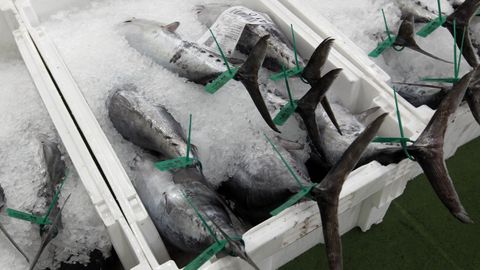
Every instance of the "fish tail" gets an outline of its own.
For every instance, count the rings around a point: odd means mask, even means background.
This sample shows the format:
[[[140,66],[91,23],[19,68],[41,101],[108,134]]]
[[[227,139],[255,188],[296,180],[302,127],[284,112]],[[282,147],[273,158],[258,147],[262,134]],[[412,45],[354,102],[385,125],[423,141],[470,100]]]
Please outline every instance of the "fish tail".
[[[321,152],[320,142],[320,138],[316,121],[315,111],[317,107],[321,100],[325,100],[325,95],[328,90],[342,69],[334,69],[326,74],[316,83],[312,87],[297,103],[298,105],[296,112],[299,113],[305,124],[307,129],[307,132],[311,140],[317,151]],[[332,119],[335,119],[334,115]]]
[[[470,87],[467,91],[466,95],[466,99],[472,114],[477,123],[480,124],[480,88],[476,87]]]
[[[266,35],[261,38],[254,47],[248,57],[244,64],[240,67],[235,76],[235,79],[239,81],[244,85],[252,99],[257,109],[260,113],[262,117],[269,126],[271,128],[276,132],[280,133],[273,121],[267,107],[260,91],[258,80],[258,74],[261,66],[264,60],[267,50],[268,43],[267,42],[269,35]]]
[[[375,119],[351,144],[344,153],[340,159],[328,173],[321,183],[314,187],[311,194],[316,201],[321,215],[322,227],[330,270],[340,270],[343,268],[342,249],[341,241],[339,231],[338,212],[339,196],[344,182],[348,175],[356,166],[366,148],[377,133],[385,118],[389,114],[385,113]]]
[[[476,80],[479,76],[480,68],[477,68],[462,77],[459,82],[454,85],[440,104],[437,110],[422,133],[412,146],[408,147],[409,151],[422,168],[432,187],[441,201],[453,215],[463,223],[471,223],[472,221],[469,217],[462,204],[456,191],[445,163],[443,148],[446,130],[451,117],[453,117],[471,82]]]
[[[426,51],[421,48],[416,44],[412,45],[407,47],[422,54],[432,58],[446,63],[453,64],[453,62],[443,59],[432,54]]]

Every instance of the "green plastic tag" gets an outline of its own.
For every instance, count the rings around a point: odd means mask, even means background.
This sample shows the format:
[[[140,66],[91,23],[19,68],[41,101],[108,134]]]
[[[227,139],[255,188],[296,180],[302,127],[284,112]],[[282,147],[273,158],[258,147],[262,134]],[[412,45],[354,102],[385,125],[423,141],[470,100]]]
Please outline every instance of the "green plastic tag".
[[[315,184],[307,187],[303,187],[298,193],[291,197],[287,201],[277,208],[270,212],[271,215],[274,216],[278,214],[284,210],[295,204],[300,200],[309,194],[315,185]]]
[[[303,72],[303,68],[301,67],[296,66],[296,67],[289,69],[285,71],[287,77],[291,77],[296,76],[302,73]],[[285,77],[284,72],[281,72],[274,74],[269,78],[273,81],[277,81],[284,78]]]
[[[32,214],[16,210],[9,208],[8,207],[6,211],[8,216],[14,218],[23,220],[31,222],[37,224],[42,225],[51,224],[52,222],[45,216],[36,216]]]
[[[442,17],[438,17],[427,24],[419,30],[416,34],[422,37],[426,37],[429,35],[445,23],[447,17],[443,16]]]
[[[203,264],[209,260],[215,255],[219,252],[224,249],[227,243],[227,240],[222,240],[218,242],[216,242],[209,247],[205,250],[185,267],[184,270],[196,270],[200,268]]]
[[[230,70],[232,71],[228,70],[226,71],[220,75],[213,81],[205,86],[205,89],[208,93],[213,94],[226,84],[229,81],[234,77],[239,68],[235,67],[234,67]]]
[[[293,101],[293,103],[291,102],[289,102],[282,107],[280,111],[275,117],[273,120],[274,124],[278,126],[282,126],[286,121],[295,111],[298,105],[297,106],[297,101]]]
[[[378,44],[378,46],[367,55],[374,58],[375,58],[382,54],[386,49],[392,47],[397,37],[392,35],[391,38],[388,38],[382,42]]]
[[[373,140],[371,141],[374,143],[399,143],[414,142],[408,138],[392,137],[378,137],[378,136]]]
[[[193,164],[194,159],[193,158],[183,157],[179,157],[177,158],[163,161],[155,163],[155,167],[161,171],[168,171],[168,170],[180,168],[184,168]]]

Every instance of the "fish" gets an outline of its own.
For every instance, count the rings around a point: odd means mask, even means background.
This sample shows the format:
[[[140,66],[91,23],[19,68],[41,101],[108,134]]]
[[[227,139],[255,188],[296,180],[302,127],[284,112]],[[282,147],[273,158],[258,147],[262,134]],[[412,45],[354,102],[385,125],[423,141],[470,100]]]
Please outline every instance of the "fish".
[[[138,91],[137,87],[132,84],[125,84],[114,89],[107,102],[108,112],[109,118],[115,128],[125,139],[142,148],[153,152],[157,154],[161,153],[164,158],[168,159],[172,159],[183,156],[187,156],[187,142],[185,134],[181,126],[163,106],[154,104],[146,100]],[[194,159],[198,159],[196,147],[192,147],[188,155]]]
[[[447,28],[454,37],[454,32],[453,21],[456,21],[456,42],[458,47],[462,49],[462,42],[463,46],[462,54],[471,67],[475,68],[478,64],[478,59],[474,44],[479,42],[472,40],[471,30],[469,27],[471,21],[480,6],[480,0],[467,0],[460,4],[456,2],[452,3],[452,7],[454,8],[454,12],[448,15],[441,13],[446,17],[446,21],[442,26]],[[396,0],[398,6],[401,10],[403,18],[413,16],[416,23],[417,22],[429,22],[438,18],[438,15],[426,9],[414,1],[400,0]],[[463,35],[465,29],[465,39],[463,42]]]
[[[425,84],[395,82],[391,84],[404,85],[403,87],[397,87],[397,93],[405,99],[411,104],[416,107],[421,107],[419,106],[425,105],[429,107],[434,110],[436,110],[447,93],[447,89],[444,87]],[[437,90],[425,90],[425,88],[432,88]],[[413,87],[415,86],[421,87],[422,88]]]
[[[228,46],[226,51],[231,53],[235,50],[248,56],[261,37],[268,35],[270,37],[263,66],[271,71],[278,72],[282,70],[282,66],[287,69],[291,69],[297,67],[297,61],[299,66],[304,66],[304,60],[300,55],[295,56],[293,46],[279,28],[267,14],[255,11],[243,6],[234,6],[230,7],[222,3],[214,3],[206,5],[200,5],[195,7],[200,22],[219,33],[227,33],[227,35],[221,35],[218,39],[220,44]],[[212,37],[208,34],[201,39],[201,43],[209,47],[215,44]],[[234,38],[238,42],[234,43],[225,40]],[[217,18],[213,23],[212,18],[216,15]]]
[[[40,233],[42,240],[41,245],[30,265],[30,269],[34,269],[35,266],[44,250],[48,245],[58,234],[63,227],[62,225],[61,214],[62,209],[59,205],[55,195],[61,183],[65,178],[66,174],[66,165],[61,152],[57,143],[49,139],[45,136],[41,136],[42,155],[47,174],[45,184],[40,193],[42,197],[46,198],[46,205],[51,207],[47,213],[48,217],[52,222],[52,224],[40,225]],[[64,202],[65,204],[68,199]]]
[[[454,32],[456,32],[456,43],[459,48],[463,48],[462,54],[471,67],[475,68],[479,65],[477,55],[473,46],[470,31],[469,25],[473,17],[476,16],[476,12],[480,7],[480,0],[465,0],[462,4],[457,7],[453,13],[448,16],[446,21],[444,25],[450,32],[454,37]],[[462,33],[465,33],[466,37],[464,38]],[[454,27],[454,20],[455,22],[455,30]]]
[[[442,101],[438,108],[424,130],[418,138],[412,145],[407,147],[408,151],[415,159],[419,163],[436,194],[453,216],[463,223],[472,223],[472,221],[461,203],[452,181],[445,163],[443,149],[445,134],[448,124],[455,115],[455,113],[463,98],[470,84],[477,82],[480,75],[480,68],[477,67],[462,77],[459,82],[455,84]]]
[[[1,223],[0,224],[0,230],[10,242],[14,247],[25,259],[28,263],[30,262],[28,257],[26,254],[20,247],[16,242],[13,237],[12,237]],[[3,188],[0,185],[0,212],[2,209],[6,204],[6,199]]]
[[[219,55],[196,43],[184,40],[174,31],[179,27],[180,22],[175,22],[165,25],[158,22],[149,20],[132,18],[119,25],[119,31],[125,38],[130,46],[142,54],[150,58],[155,62],[169,70],[196,83],[204,85],[211,81],[227,70],[226,64]],[[258,82],[258,71],[264,59],[267,50],[269,35],[261,37],[256,43],[243,65],[242,64],[234,77],[235,80],[239,81],[245,86],[255,105],[263,118],[270,128],[277,132],[280,132],[273,122],[260,92]],[[230,62],[229,66],[234,67]]]
[[[201,214],[206,221],[216,225],[209,224],[214,235],[219,239],[225,239],[224,234],[232,238],[241,237],[246,230],[231,212],[223,201],[213,190],[209,188],[203,175],[194,168],[185,168],[171,171],[171,175],[167,175],[154,167],[155,157],[146,154],[138,155],[130,165],[134,175],[133,184],[160,234],[170,243],[182,251],[191,253],[198,254],[214,243],[215,240],[203,224],[199,216]],[[244,245],[234,241],[235,244],[228,245],[226,251],[243,258],[249,258],[244,249]],[[187,197],[198,210],[198,214],[187,200]]]
[[[316,201],[320,211],[322,226],[322,230],[324,238],[328,262],[330,270],[339,270],[343,269],[342,247],[339,229],[338,213],[339,197],[344,183],[347,177],[356,166],[366,148],[377,133],[388,113],[384,113],[379,116],[367,126],[349,146],[342,156],[318,185],[314,186],[311,193],[312,198]]]
[[[419,47],[414,38],[415,34],[414,15],[408,15],[406,19],[403,20],[399,28],[397,36],[394,43],[394,46],[405,47],[413,50],[432,58],[446,63],[452,63],[452,62],[445,60],[434,55],[426,51]]]

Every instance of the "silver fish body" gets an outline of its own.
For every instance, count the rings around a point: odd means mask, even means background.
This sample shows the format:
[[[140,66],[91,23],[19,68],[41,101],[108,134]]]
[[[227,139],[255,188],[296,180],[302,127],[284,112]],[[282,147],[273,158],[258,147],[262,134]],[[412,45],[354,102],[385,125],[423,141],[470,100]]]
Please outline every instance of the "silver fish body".
[[[269,217],[269,212],[282,204],[291,196],[300,191],[301,187],[292,176],[277,154],[267,142],[263,142],[265,144],[254,146],[251,151],[246,151],[244,155],[239,155],[236,163],[229,176],[229,179],[223,182],[217,191],[235,203],[236,210],[244,217],[255,223],[262,221]],[[278,150],[289,164],[298,177],[301,184],[305,186],[312,184],[309,179],[307,170],[303,163],[297,159],[278,143],[275,144]]]
[[[423,5],[419,1],[407,0],[394,0],[395,3],[401,11],[404,18],[412,14],[417,22],[428,22],[437,18],[438,16],[438,10],[433,10],[427,6]],[[446,15],[443,12],[442,15]]]
[[[143,148],[157,153],[168,159],[171,159],[182,156],[186,156],[187,152],[187,144],[185,135],[181,126],[165,108],[159,105],[155,105],[149,102],[142,96],[137,91],[135,86],[128,84],[115,89],[108,102],[108,109],[109,117],[117,131],[126,139]],[[192,149],[189,154],[190,157],[197,157]]]
[[[205,84],[227,70],[225,63],[219,55],[202,47],[198,44],[184,40],[174,32],[179,23],[165,25],[154,21],[143,19],[131,19],[119,25],[120,32],[123,34],[129,45],[142,54],[150,58],[156,63],[181,76],[197,83]]]
[[[185,198],[187,196],[212,228],[216,235],[221,239],[221,233],[208,221],[212,220],[227,234],[232,237],[242,235],[244,231],[241,227],[234,225],[229,212],[219,197],[210,189],[206,186],[204,177],[195,168],[188,168],[175,171],[170,175],[161,172],[154,167],[154,159],[147,155],[136,157],[131,167],[134,174],[134,186],[153,221],[163,238],[182,250],[188,252],[201,252],[215,241],[209,233],[195,211]]]

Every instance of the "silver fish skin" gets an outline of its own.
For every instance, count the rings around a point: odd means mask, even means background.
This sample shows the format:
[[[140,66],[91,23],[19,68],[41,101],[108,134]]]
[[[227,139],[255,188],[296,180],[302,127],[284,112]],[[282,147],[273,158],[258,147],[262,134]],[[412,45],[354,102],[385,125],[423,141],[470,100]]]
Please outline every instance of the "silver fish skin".
[[[176,158],[187,154],[187,143],[185,134],[181,126],[163,106],[153,104],[148,101],[139,93],[134,85],[127,84],[115,89],[110,97],[107,104],[109,117],[117,131],[126,139],[138,146],[157,153],[168,159]],[[195,151],[192,149],[189,154],[190,157],[197,158]]]
[[[173,72],[196,83],[205,84],[227,70],[225,63],[219,55],[193,42],[183,40],[175,31],[179,24],[178,22],[166,25],[158,22],[144,19],[131,19],[118,25],[119,32],[123,35],[131,47],[132,47],[142,54],[150,58],[155,62]]]
[[[221,183],[218,192],[235,203],[235,207],[242,217],[245,217],[254,223],[262,221],[269,217],[269,212],[282,204],[291,196],[300,191],[301,187],[295,180],[277,154],[267,142],[261,142],[264,144],[253,146],[251,151],[246,151],[244,155],[239,155],[237,161],[229,175],[229,179]],[[276,147],[295,172],[303,186],[311,184],[306,167],[279,143],[275,141]]]
[[[316,110],[316,119],[318,124],[319,134],[321,134],[320,139],[321,155],[323,156],[329,167],[333,166],[341,157],[346,150],[351,144],[365,128],[374,115],[377,115],[381,112],[379,107],[375,107],[367,110],[359,114],[353,114],[345,107],[337,103],[331,103],[339,122],[343,135],[340,137],[335,127],[328,118],[325,112],[321,110]],[[359,160],[358,165],[362,165],[374,160],[376,160],[382,164],[386,164],[395,163],[404,158],[401,148],[397,147],[392,147],[387,145],[374,143],[368,145]]]
[[[267,19],[266,22],[261,23],[257,21],[251,24],[246,24],[237,44],[236,49],[242,53],[248,55],[260,38],[269,34],[267,53],[263,65],[264,67],[273,71],[280,71],[283,64],[287,70],[288,69],[296,67],[295,55],[294,52],[293,47],[288,39],[266,14],[260,14]],[[216,4],[210,5],[212,6],[206,5],[197,14],[201,22],[207,22],[211,21],[210,17],[218,12],[220,5]],[[253,19],[252,14],[257,14],[257,12],[242,6],[235,6],[231,8],[237,8],[235,15],[248,21]],[[297,55],[299,64],[300,66],[304,66],[304,61],[301,56]],[[216,12],[209,12],[210,8]],[[227,28],[225,31],[219,30],[221,32],[226,32]],[[220,24],[219,29],[222,29]]]
[[[148,155],[142,155],[135,158],[131,165],[134,176],[134,186],[154,223],[163,238],[183,251],[197,253],[202,251],[215,241],[204,226],[193,208],[189,205],[184,196],[186,194],[204,217],[219,239],[222,239],[221,234],[216,227],[207,221],[212,220],[230,237],[241,236],[245,230],[239,226],[235,226],[228,209],[215,192],[206,186],[204,177],[195,168],[187,168],[174,171],[171,175],[161,172],[154,167],[154,158]]]

